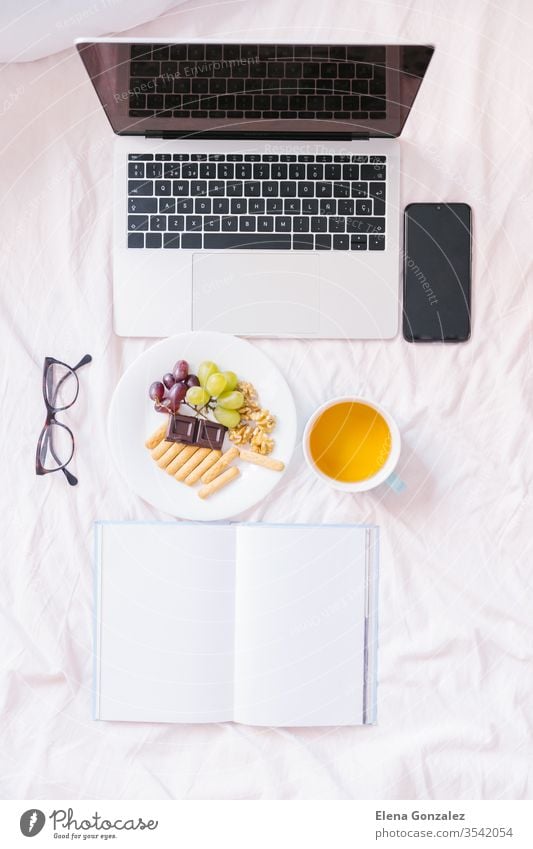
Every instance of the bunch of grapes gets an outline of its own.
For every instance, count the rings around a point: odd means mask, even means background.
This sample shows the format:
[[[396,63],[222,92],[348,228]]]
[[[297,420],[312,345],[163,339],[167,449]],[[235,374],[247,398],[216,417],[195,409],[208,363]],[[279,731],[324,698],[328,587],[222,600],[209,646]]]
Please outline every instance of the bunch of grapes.
[[[179,360],[175,365],[173,371],[163,375],[162,380],[152,383],[149,389],[149,396],[154,402],[155,411],[174,414],[178,413],[180,406],[190,388],[199,387],[200,383],[198,378],[195,374],[189,373],[189,365],[187,361],[183,360]]]
[[[150,387],[149,394],[154,403],[155,409],[161,412],[177,413],[183,401],[202,415],[207,411],[212,411],[217,421],[227,428],[235,428],[239,423],[241,418],[238,411],[244,404],[243,392],[237,390],[238,378],[234,372],[229,371],[221,372],[213,361],[203,361],[198,368],[198,374],[189,374],[189,364],[184,360],[180,360],[176,364],[172,373],[165,374],[160,382],[153,383]]]

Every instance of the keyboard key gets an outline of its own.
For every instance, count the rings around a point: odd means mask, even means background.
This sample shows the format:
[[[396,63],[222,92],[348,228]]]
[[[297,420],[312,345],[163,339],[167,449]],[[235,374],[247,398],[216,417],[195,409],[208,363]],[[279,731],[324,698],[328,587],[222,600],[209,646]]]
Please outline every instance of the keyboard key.
[[[212,209],[213,213],[218,214],[225,214],[229,212],[229,200],[226,198],[214,198],[212,201]]]
[[[380,199],[374,199],[373,204],[373,209],[374,215],[385,215],[385,201]]]
[[[226,193],[228,197],[239,197],[243,195],[243,183],[238,181],[229,181],[226,185]]]
[[[156,248],[161,248],[162,244],[162,237],[161,233],[147,232],[145,242],[145,247],[153,249]]]
[[[133,162],[128,164],[128,177],[135,179],[141,179],[145,177],[145,168],[144,163],[140,162]]]
[[[293,249],[298,250],[313,250],[313,238],[312,234],[295,234],[293,237]]]
[[[341,233],[345,231],[345,221],[344,217],[338,216],[332,216],[328,218],[328,229],[330,233]]]
[[[299,199],[294,199],[286,199],[284,203],[284,210],[285,214],[300,214],[301,210],[301,203]]]
[[[231,202],[231,214],[245,214],[247,211],[247,201],[244,199],[232,199]]]
[[[139,197],[132,197],[128,199],[128,213],[153,213],[157,212],[157,199],[152,197],[151,198]]]
[[[216,178],[217,174],[217,164],[208,162],[206,163],[201,163],[199,167],[199,175],[201,179],[212,179]]]
[[[304,198],[313,197],[315,193],[315,188],[314,183],[301,181],[297,183],[298,191],[298,196]]]
[[[335,234],[333,237],[333,249],[338,250],[349,250],[349,238],[348,234]]]
[[[291,218],[288,216],[278,216],[275,220],[275,232],[291,232],[292,225],[291,222]]]
[[[300,233],[309,232],[309,218],[300,216],[297,216],[292,219],[294,233]]]
[[[186,231],[202,230],[202,220],[201,216],[186,216]]]
[[[285,181],[280,183],[280,197],[295,197],[297,192],[297,183],[290,181]]]
[[[324,173],[325,179],[332,180],[341,180],[341,166],[337,164],[329,164],[325,166]]]
[[[225,179],[230,180],[234,179],[234,165],[230,163],[220,163],[217,168],[217,175],[218,179]]]
[[[185,224],[185,220],[183,215],[179,215],[175,216],[172,215],[168,217],[168,230],[173,231],[183,231]]]
[[[176,201],[176,212],[184,215],[193,213],[193,199],[189,198],[181,199],[181,198]]]
[[[273,198],[271,199],[267,199],[266,208],[267,213],[272,214],[279,214],[283,213],[283,200],[279,198]]]
[[[128,156],[128,160],[151,161],[153,158],[153,154],[129,154]]]
[[[196,196],[205,196],[207,193],[207,181],[203,181],[193,180],[190,184],[190,189],[191,195]]]
[[[318,205],[319,203],[317,199],[305,199],[305,197],[302,201],[302,213],[310,215],[318,215]]]
[[[346,182],[335,182],[333,185],[333,193],[334,197],[339,198],[348,198],[350,195],[350,184]]]
[[[175,198],[159,198],[159,212],[164,214],[169,213],[175,213]]]
[[[372,215],[372,204],[370,200],[357,200],[355,206],[355,213],[357,216],[362,215]]]
[[[160,196],[163,195],[171,195],[172,185],[171,181],[165,180],[157,181],[156,179],[155,184],[155,194]]]
[[[244,163],[235,165],[235,178],[242,180],[247,180],[251,178],[252,174],[252,165],[247,163]]]
[[[262,216],[257,219],[257,230],[260,232],[272,232],[274,229],[274,217],[264,217]]]
[[[276,197],[279,193],[279,186],[278,182],[268,181],[263,181],[261,184],[262,193],[263,197]]]
[[[330,234],[326,234],[320,233],[315,236],[315,249],[320,250],[331,250],[332,238]]]
[[[348,200],[340,199],[338,202],[338,214],[344,216],[353,216],[354,212],[354,200]]]
[[[211,198],[196,198],[194,208],[195,214],[207,214],[211,213]]]
[[[351,184],[351,193],[352,197],[368,197],[368,184],[361,182],[356,182]]]
[[[385,250],[385,235],[370,235],[368,241],[370,251],[371,250]]]
[[[227,232],[238,231],[238,218],[235,216],[227,216],[222,218],[221,223],[221,227],[222,231]]]
[[[305,165],[298,163],[289,165],[289,178],[292,180],[304,180],[306,171]]]
[[[342,174],[343,180],[354,181],[359,180],[359,165],[350,163],[342,166]],[[364,177],[363,177],[363,179],[369,179]]]
[[[150,230],[155,231],[162,231],[166,230],[166,216],[151,216],[150,221]]]
[[[317,182],[316,185],[316,196],[320,198],[328,197],[332,197],[332,184],[325,182]]]
[[[350,250],[367,250],[367,239],[366,235],[356,234],[352,234],[350,238]]]
[[[139,215],[128,215],[128,230],[133,231],[144,230],[148,230],[148,217]]]
[[[144,196],[153,195],[153,181],[140,181],[128,180],[128,195],[139,195]]]
[[[148,163],[146,166],[146,177],[152,179],[161,179],[163,175],[163,165],[157,161],[153,163]]]
[[[315,233],[320,232],[327,232],[327,219],[320,217],[312,217],[311,220],[311,231]]]
[[[204,249],[270,249],[274,250],[287,249],[291,249],[291,237],[290,233],[277,234],[255,233],[222,233],[206,233],[204,237]]]
[[[320,215],[336,215],[336,201],[331,199],[320,199]]]
[[[190,196],[190,185],[188,181],[179,181],[173,180],[173,196]]]
[[[181,245],[182,249],[202,249],[202,233],[188,233],[183,233],[181,237]],[[209,237],[213,238],[215,234],[214,234]]]
[[[259,197],[261,194],[261,183],[257,181],[248,181],[244,183],[244,195],[247,197]]]
[[[386,194],[386,184],[378,182],[379,183],[369,182],[369,195],[374,198],[385,200]]]
[[[363,218],[350,217],[346,219],[348,232],[357,233],[361,233],[384,232],[385,228],[385,218],[379,218],[375,217]]]
[[[144,248],[144,233],[140,232],[132,232],[128,234],[128,248]]]
[[[361,166],[361,179],[364,180],[380,181],[386,179],[386,166],[384,165],[374,164],[376,165],[365,165]]]
[[[324,175],[323,173],[324,171],[323,165],[314,163],[307,166],[307,175],[306,173],[307,180],[322,180]]]
[[[254,232],[256,229],[256,221],[254,217],[250,216],[241,216],[239,219],[239,230],[242,232]]]
[[[163,233],[163,248],[171,248],[178,249],[180,246],[180,233]]]
[[[249,210],[249,214],[260,214],[264,213],[265,209],[265,202],[263,198],[257,199],[252,199],[248,202]]]
[[[204,217],[204,231],[219,231],[220,227],[221,219],[217,216],[210,215]]]

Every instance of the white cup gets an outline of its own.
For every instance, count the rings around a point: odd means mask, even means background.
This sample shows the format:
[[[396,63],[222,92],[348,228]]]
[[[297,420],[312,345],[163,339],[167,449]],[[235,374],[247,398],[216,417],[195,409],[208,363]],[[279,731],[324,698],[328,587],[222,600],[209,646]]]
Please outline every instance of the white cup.
[[[325,403],[316,410],[306,424],[303,436],[303,447],[304,455],[308,465],[317,477],[330,485],[334,489],[347,492],[361,492],[370,490],[384,482],[397,493],[404,490],[406,485],[394,472],[400,455],[401,439],[398,427],[391,415],[378,404],[365,398],[353,396],[339,396]],[[378,412],[384,419],[389,429],[391,437],[391,445],[389,454],[385,463],[372,477],[356,482],[345,482],[339,481],[323,473],[316,465],[310,453],[310,435],[313,427],[319,417],[328,409],[338,404],[347,402],[362,404]]]

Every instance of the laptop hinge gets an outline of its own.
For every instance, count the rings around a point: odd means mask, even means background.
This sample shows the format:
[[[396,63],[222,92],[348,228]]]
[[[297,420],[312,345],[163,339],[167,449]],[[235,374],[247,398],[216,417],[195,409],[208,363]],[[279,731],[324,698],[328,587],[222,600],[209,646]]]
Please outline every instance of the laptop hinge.
[[[277,133],[251,132],[245,134],[221,131],[193,132],[147,131],[144,136],[151,139],[166,139],[225,140],[245,141],[254,140],[259,141],[268,140],[309,142],[314,141],[340,141],[369,140],[369,135],[365,133],[358,134],[352,133],[321,134],[317,133],[304,135],[300,133],[281,132]]]

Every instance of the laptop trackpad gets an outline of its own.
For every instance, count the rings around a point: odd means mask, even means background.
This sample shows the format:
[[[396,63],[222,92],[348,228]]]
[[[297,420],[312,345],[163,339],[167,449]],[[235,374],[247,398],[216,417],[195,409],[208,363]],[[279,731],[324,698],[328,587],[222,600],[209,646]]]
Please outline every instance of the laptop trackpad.
[[[319,335],[319,292],[318,259],[313,255],[286,253],[267,254],[263,252],[240,252],[198,253],[193,255],[193,292],[192,329],[215,330],[244,335]]]

